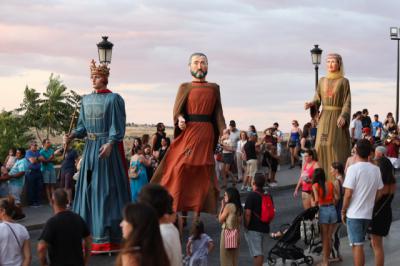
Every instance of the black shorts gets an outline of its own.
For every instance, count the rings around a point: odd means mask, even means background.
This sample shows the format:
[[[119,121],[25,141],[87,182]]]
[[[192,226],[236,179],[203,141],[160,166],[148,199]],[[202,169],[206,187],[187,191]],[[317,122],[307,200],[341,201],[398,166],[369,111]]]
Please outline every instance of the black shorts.
[[[298,142],[294,140],[290,140],[288,146],[291,148],[293,148],[297,146],[298,144]]]
[[[223,162],[226,164],[233,164],[234,160],[234,158],[233,153],[224,153],[222,154],[223,158]]]
[[[273,172],[277,172],[278,164],[278,162],[271,160],[270,163],[270,170]]]
[[[69,171],[63,171],[61,174],[61,187],[67,189],[72,189],[73,185],[73,178],[75,171],[71,170]]]

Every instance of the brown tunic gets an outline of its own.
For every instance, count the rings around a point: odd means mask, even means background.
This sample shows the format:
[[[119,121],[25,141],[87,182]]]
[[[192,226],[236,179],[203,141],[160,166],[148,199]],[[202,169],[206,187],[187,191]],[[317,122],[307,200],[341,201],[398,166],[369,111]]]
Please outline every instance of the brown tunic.
[[[349,81],[345,78],[333,79],[329,79],[324,77],[319,80],[317,91],[315,95],[313,101],[317,108],[322,104],[322,109],[319,120],[315,147],[317,152],[319,165],[324,169],[326,176],[329,176],[331,164],[336,161],[343,163],[344,166],[347,159],[350,155],[351,147],[349,129],[351,110],[351,98]],[[337,121],[340,116],[344,118],[346,122],[343,128],[339,128],[337,125]]]
[[[225,127],[225,122],[222,110],[219,87],[217,84],[204,82],[195,82],[191,83],[185,83],[180,86],[175,102],[173,116],[175,127],[175,138],[150,182],[162,184],[170,193],[174,197],[174,202],[173,206],[175,211],[190,211],[216,213],[217,200],[219,192],[217,182],[215,175],[213,154],[216,142]],[[186,115],[210,115],[213,122],[187,122],[185,131],[178,130],[178,118],[179,114]]]

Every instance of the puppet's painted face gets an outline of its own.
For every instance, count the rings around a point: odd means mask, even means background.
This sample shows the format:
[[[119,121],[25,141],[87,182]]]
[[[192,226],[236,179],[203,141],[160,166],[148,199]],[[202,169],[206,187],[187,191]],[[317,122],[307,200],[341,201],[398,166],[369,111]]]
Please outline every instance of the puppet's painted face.
[[[339,71],[339,63],[337,59],[332,57],[328,57],[327,62],[326,60],[327,70],[332,73],[335,72]]]
[[[203,79],[206,77],[208,69],[208,63],[206,57],[202,56],[193,56],[191,60],[190,66],[190,71],[193,77],[199,79]]]
[[[93,75],[92,76],[92,84],[94,89],[96,90],[104,88],[107,84],[107,78],[97,74]]]

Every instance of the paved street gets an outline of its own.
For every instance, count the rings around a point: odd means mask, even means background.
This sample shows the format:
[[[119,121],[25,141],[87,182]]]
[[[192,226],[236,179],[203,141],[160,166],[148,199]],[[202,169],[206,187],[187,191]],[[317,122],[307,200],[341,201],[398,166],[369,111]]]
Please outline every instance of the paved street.
[[[292,195],[294,189],[290,188],[273,192],[273,196],[277,211],[276,217],[271,226],[274,231],[278,229],[280,225],[291,222],[296,215],[301,211],[301,205],[300,198],[294,199]],[[210,255],[210,265],[219,265],[219,252],[220,226],[215,216],[207,215],[202,215],[202,219],[205,223],[206,229],[205,227],[206,233],[210,235],[215,242],[216,248]],[[240,261],[239,265],[251,265],[252,261],[250,257],[246,241],[242,235],[240,250]],[[94,265],[98,266],[107,265],[113,265],[116,257],[110,257],[106,255],[96,256],[91,257],[89,265]],[[40,234],[40,230],[34,230],[30,232],[32,240],[32,248],[34,257],[32,265],[39,265],[35,248],[36,248],[37,240]],[[400,199],[399,195],[400,189],[398,184],[397,195],[393,202],[393,214],[394,220],[400,220],[400,209],[394,206],[400,205]],[[189,228],[185,228],[183,241],[185,244],[188,236]],[[270,249],[275,242],[271,239],[268,249]],[[242,194],[242,202],[245,201],[246,194]],[[350,265],[351,261],[347,261],[347,263],[343,263],[343,265]],[[342,246],[342,248],[348,249],[348,246]]]

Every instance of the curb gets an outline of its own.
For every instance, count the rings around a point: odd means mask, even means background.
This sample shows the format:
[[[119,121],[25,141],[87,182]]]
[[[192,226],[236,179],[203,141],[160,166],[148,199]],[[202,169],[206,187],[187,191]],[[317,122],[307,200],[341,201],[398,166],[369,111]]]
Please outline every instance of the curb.
[[[26,227],[27,231],[31,231],[43,229],[43,228],[45,225],[45,223],[39,223],[41,224],[37,224],[27,225]]]

